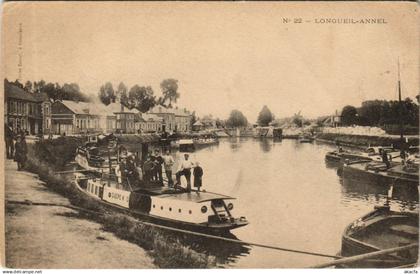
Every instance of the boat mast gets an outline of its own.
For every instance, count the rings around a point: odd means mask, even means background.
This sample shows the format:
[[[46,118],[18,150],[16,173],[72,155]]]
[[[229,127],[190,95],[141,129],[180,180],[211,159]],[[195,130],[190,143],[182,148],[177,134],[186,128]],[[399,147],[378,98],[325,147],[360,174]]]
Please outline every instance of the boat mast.
[[[404,154],[405,155],[405,141],[404,143],[403,128],[402,106],[401,89],[400,70],[400,66],[399,59],[398,57],[398,90],[399,108],[399,121],[400,139],[400,148],[403,156]],[[405,161],[405,156],[403,158],[404,158]]]
[[[399,108],[399,122],[400,138],[401,146],[403,143],[403,129],[402,112],[402,107],[401,90],[401,86],[400,73],[400,69],[399,58],[398,61],[398,90]]]

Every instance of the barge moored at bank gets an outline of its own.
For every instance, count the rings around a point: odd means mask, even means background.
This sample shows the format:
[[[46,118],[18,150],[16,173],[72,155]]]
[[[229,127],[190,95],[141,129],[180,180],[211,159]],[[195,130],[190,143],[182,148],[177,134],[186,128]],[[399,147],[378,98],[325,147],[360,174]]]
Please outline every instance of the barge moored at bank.
[[[103,174],[101,178],[98,178],[80,173],[76,173],[75,182],[80,191],[105,203],[118,209],[122,209],[135,216],[151,221],[155,223],[187,230],[220,235],[229,233],[230,230],[244,226],[249,224],[245,217],[235,218],[232,213],[234,207],[233,202],[235,198],[219,194],[207,192],[198,192],[194,191],[188,192],[182,188],[172,188],[164,186],[159,186],[151,184],[147,186],[133,187],[117,183],[113,175]]]
[[[419,165],[415,163],[408,163],[404,164],[395,162],[390,162],[388,167],[385,163],[379,162],[371,162],[369,159],[364,161],[357,161],[348,163],[343,165],[342,171],[342,175],[344,179],[349,180],[353,180],[367,182],[374,182],[384,184],[398,184],[419,185]]]
[[[385,150],[390,160],[394,160],[400,157],[400,151],[395,149],[391,147],[373,146],[365,149],[361,152],[351,151],[345,150],[341,148],[331,152],[328,152],[325,157],[325,160],[331,162],[343,163],[347,161],[382,161],[382,151]]]

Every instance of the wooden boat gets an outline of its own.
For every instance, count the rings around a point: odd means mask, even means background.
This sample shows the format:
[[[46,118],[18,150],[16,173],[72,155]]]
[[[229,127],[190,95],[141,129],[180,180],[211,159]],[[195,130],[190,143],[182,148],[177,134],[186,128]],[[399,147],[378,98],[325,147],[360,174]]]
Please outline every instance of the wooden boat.
[[[357,161],[348,163],[343,166],[342,170],[342,174],[343,178],[347,180],[351,180],[373,182],[377,182],[385,184],[394,184],[392,183],[400,184],[419,185],[419,165],[414,163],[408,163],[404,164],[395,162],[390,162],[390,166],[388,168],[385,163],[379,162],[372,162],[369,160],[364,161]]]
[[[193,141],[195,149],[196,149],[217,144],[219,143],[219,142],[216,136],[209,134],[207,135],[202,135],[195,138],[193,138]]]
[[[101,178],[85,175],[81,173],[75,173],[75,183],[79,190],[92,197],[119,210],[123,210],[133,215],[155,223],[188,230],[212,234],[226,234],[231,230],[249,224],[245,217],[234,218],[232,214],[234,207],[233,202],[234,198],[219,194],[207,192],[188,192],[184,189],[180,188],[171,188],[164,186],[159,186],[151,184],[146,186],[135,186],[131,184],[128,187],[116,182],[115,175],[103,174]]]
[[[390,206],[378,206],[372,211],[356,220],[345,228],[342,238],[341,256],[353,256],[412,244],[418,242],[419,225],[418,212],[399,212],[390,210]],[[415,264],[418,258],[418,249],[414,248],[409,250],[380,257],[370,260],[361,261],[346,265],[342,265],[339,267],[358,267],[381,268],[395,267],[404,265]]]
[[[311,143],[313,142],[315,138],[313,136],[305,135],[299,135],[298,139],[300,143]]]
[[[112,136],[89,136],[89,140],[82,146],[78,147],[76,150],[75,162],[81,167],[86,170],[94,171],[99,172],[105,172],[109,171],[109,167],[114,168],[117,164],[117,157],[115,151],[116,145],[115,141]]]
[[[358,161],[362,160],[377,161],[382,161],[382,150],[386,150],[390,160],[394,160],[400,157],[400,151],[395,149],[391,147],[373,146],[367,148],[361,152],[351,151],[345,150],[341,148],[337,150],[327,153],[325,157],[326,161],[343,163],[347,161]]]
[[[178,142],[178,147],[180,152],[193,152],[195,151],[195,147],[194,143],[192,139],[180,139]]]

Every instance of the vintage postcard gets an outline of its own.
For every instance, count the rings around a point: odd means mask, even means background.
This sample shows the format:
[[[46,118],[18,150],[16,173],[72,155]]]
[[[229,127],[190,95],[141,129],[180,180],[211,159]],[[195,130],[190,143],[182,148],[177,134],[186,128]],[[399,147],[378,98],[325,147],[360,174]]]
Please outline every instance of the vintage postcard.
[[[401,268],[398,273],[417,273],[419,215],[419,8],[417,2],[47,2],[7,2],[2,5],[1,41],[4,111],[3,151],[4,193],[3,271],[31,269],[40,274],[42,269],[271,268],[289,269],[294,268]]]

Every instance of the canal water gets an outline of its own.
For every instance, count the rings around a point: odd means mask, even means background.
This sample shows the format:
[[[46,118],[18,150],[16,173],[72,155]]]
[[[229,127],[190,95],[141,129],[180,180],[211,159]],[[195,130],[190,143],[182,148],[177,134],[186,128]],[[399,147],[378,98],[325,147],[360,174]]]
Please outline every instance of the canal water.
[[[204,170],[203,189],[236,197],[233,212],[235,216],[246,216],[250,223],[248,226],[231,231],[240,240],[278,246],[293,249],[336,255],[340,250],[342,232],[349,223],[372,210],[375,205],[383,205],[386,200],[388,186],[380,185],[367,182],[343,182],[337,174],[337,168],[326,164],[324,158],[326,153],[336,148],[328,144],[318,143],[300,143],[296,140],[288,140],[276,141],[271,139],[261,140],[250,138],[230,138],[220,140],[220,144],[199,150],[192,154],[192,158],[199,161]],[[213,245],[212,252],[220,266],[247,268],[257,267],[268,268],[286,268],[307,267],[331,260],[327,258],[273,250],[250,246],[232,246],[208,242],[208,246]],[[418,210],[418,188],[395,188],[391,204],[392,209],[405,210]],[[178,162],[183,153],[176,152],[175,156]]]

